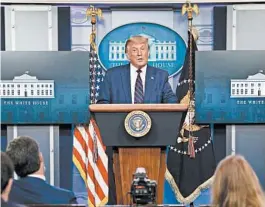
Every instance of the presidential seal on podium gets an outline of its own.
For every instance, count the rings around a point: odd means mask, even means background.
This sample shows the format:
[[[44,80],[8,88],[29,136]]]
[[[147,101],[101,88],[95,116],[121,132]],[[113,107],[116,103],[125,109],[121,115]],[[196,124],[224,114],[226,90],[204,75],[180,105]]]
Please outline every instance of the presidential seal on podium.
[[[151,128],[151,119],[148,114],[142,111],[132,111],[126,116],[124,124],[125,124],[125,128],[128,134],[129,134],[134,137],[138,137],[137,138],[145,136],[150,130]]]

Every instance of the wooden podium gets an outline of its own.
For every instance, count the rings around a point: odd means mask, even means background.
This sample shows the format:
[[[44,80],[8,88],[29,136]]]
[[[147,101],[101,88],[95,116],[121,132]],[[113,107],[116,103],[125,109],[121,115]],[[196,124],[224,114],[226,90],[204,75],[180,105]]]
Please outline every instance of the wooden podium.
[[[115,177],[117,204],[122,205],[130,205],[130,198],[129,194],[133,177],[133,175],[138,167],[142,167],[146,169],[148,178],[157,182],[157,204],[162,204],[163,202],[164,177],[166,168],[166,147],[169,145],[174,145],[178,134],[179,126],[183,112],[187,110],[188,106],[181,104],[97,104],[93,105],[90,105],[90,111],[94,113],[96,121],[98,125],[104,145],[114,147],[113,162],[113,166]],[[139,139],[129,135],[125,129],[124,122],[127,115],[133,111],[142,111],[147,113],[151,119],[152,125],[149,133]]]

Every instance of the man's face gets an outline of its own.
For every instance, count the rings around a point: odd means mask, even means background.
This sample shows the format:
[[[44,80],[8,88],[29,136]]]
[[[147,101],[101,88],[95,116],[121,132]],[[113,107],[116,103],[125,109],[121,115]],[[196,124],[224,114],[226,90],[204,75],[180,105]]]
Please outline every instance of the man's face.
[[[127,56],[132,65],[139,69],[146,65],[148,61],[149,52],[148,45],[149,44],[143,43],[139,43],[133,42],[129,44],[127,50]]]

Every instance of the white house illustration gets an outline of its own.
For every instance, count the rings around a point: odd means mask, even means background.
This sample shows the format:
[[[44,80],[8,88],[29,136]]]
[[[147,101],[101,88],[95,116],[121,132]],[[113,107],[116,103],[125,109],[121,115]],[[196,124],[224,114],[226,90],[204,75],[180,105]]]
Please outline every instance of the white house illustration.
[[[149,61],[175,61],[177,57],[176,56],[176,41],[160,41],[149,35],[143,34],[138,34],[147,38],[148,38],[150,49]],[[125,54],[125,45],[126,41],[110,41],[109,44],[109,60],[112,61],[123,61],[127,60],[127,58]]]
[[[247,79],[231,79],[231,93],[230,97],[233,98],[241,98],[260,97],[265,97],[265,75],[263,72],[263,70],[260,70],[260,72],[254,75],[250,75]]]
[[[54,98],[54,80],[39,80],[34,76],[30,76],[27,72],[20,76],[15,76],[13,80],[1,80],[0,83],[0,97],[3,98]]]

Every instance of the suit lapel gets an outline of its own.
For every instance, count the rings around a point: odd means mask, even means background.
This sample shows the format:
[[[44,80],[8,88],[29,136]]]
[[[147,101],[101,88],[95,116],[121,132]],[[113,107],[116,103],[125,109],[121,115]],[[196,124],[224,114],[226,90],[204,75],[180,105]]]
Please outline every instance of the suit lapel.
[[[151,101],[152,99],[152,92],[154,91],[155,83],[156,79],[155,78],[154,70],[153,70],[148,66],[147,65],[146,77],[145,84],[144,103],[149,103],[153,101]]]
[[[132,103],[131,94],[131,86],[130,82],[131,84],[130,75],[130,66],[131,65],[127,64],[124,69],[121,73],[122,82],[122,86],[125,94],[125,98],[128,103]]]

